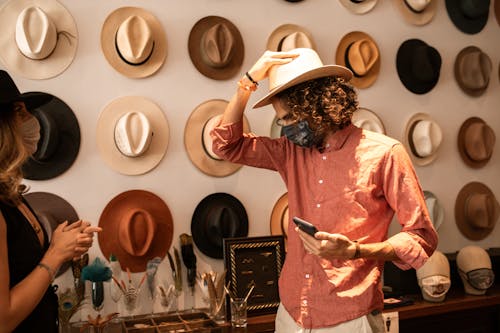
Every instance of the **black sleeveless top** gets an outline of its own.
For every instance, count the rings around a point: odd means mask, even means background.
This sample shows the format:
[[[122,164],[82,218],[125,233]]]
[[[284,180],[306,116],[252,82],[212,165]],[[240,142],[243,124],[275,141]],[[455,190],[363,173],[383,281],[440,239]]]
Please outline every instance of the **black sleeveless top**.
[[[16,207],[0,202],[0,210],[3,215],[6,222],[7,230],[7,237],[8,257],[10,277],[10,290],[35,269],[47,250],[49,245],[47,233],[40,222],[44,235],[44,246],[42,247],[35,231],[28,220],[24,216]],[[30,333],[35,332],[54,333],[58,333],[58,306],[57,297],[53,287],[49,286],[43,297],[31,314],[14,329],[13,333]],[[24,203],[32,210],[27,203],[23,200]]]

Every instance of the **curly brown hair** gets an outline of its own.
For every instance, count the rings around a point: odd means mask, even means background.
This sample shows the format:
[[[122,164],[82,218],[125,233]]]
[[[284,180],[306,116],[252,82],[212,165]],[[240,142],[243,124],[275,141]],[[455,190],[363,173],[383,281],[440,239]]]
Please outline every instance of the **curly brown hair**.
[[[307,120],[310,127],[318,137],[325,138],[328,133],[344,128],[350,124],[353,113],[358,107],[357,93],[352,85],[342,77],[334,76],[330,76],[304,82],[290,88],[279,94],[278,98],[282,99],[290,112],[289,120],[296,121]],[[321,146],[323,142],[318,142],[317,146]]]

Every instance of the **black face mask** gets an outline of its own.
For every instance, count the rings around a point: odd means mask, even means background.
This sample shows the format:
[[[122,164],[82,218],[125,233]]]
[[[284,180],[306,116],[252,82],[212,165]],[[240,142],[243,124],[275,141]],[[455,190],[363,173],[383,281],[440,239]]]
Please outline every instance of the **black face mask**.
[[[310,128],[307,121],[304,120],[297,123],[287,125],[282,127],[282,132],[287,138],[289,140],[293,143],[299,146],[308,148],[312,146],[317,140],[317,139],[313,132]]]

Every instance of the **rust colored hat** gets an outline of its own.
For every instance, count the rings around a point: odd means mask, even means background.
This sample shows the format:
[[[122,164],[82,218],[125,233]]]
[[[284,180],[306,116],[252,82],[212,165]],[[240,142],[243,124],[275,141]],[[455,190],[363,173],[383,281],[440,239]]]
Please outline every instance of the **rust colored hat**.
[[[305,28],[299,25],[293,24],[283,24],[274,29],[268,38],[266,48],[267,50],[276,51],[288,51],[292,49],[299,48],[309,48],[316,49],[316,45],[313,38],[312,34]]]
[[[457,143],[459,152],[462,159],[466,164],[473,168],[480,168],[487,164],[493,154],[496,138],[493,130],[483,119],[476,117],[471,117],[465,121],[461,126],[458,135]]]
[[[188,49],[191,60],[198,71],[207,77],[217,80],[225,80],[230,78],[239,72],[244,58],[244,45],[242,37],[238,29],[232,22],[225,18],[218,16],[207,16],[195,23],[191,30],[188,41]]]
[[[148,191],[142,190],[129,190],[114,197],[105,207],[99,219],[99,226],[103,229],[98,235],[99,246],[105,258],[109,258],[112,253],[118,260],[123,270],[129,268],[131,272],[142,272],[146,270],[147,261],[156,257],[164,258],[172,243],[173,231],[173,221],[171,213],[165,202],[158,196]]]
[[[479,48],[475,46],[468,46],[460,51],[455,60],[454,67],[454,72],[455,78],[460,88],[467,94],[474,97],[482,95],[488,87],[492,70],[492,63],[490,57]]]
[[[439,0],[394,0],[393,2],[404,18],[408,23],[419,26],[427,24],[434,18],[437,8],[437,4]]]
[[[470,182],[461,189],[457,197],[455,204],[455,217],[457,226],[461,233],[467,238],[475,241],[484,239],[492,232],[500,214],[500,206],[493,192],[485,185],[479,182]]]
[[[278,200],[275,204],[272,211],[271,215],[270,224],[270,229],[271,235],[283,235],[286,241],[287,237],[287,233],[289,220],[288,199],[288,193],[284,193]]]
[[[50,240],[53,232],[60,224],[66,221],[70,224],[79,220],[78,214],[70,203],[63,198],[55,194],[46,192],[32,192],[26,194],[24,197],[29,205],[32,209],[39,221],[43,226],[47,233],[50,242]],[[70,261],[63,263],[63,264],[56,274],[58,276],[65,272],[71,265]]]
[[[358,88],[366,88],[372,85],[377,78],[380,71],[380,60],[378,46],[372,37],[366,33],[358,31],[354,31],[347,34],[342,38],[337,47],[335,59],[337,64],[349,68],[353,73],[353,78],[351,79],[351,83]]]
[[[212,141],[210,132],[219,122],[228,102],[220,99],[213,99],[202,103],[195,108],[187,121],[184,133],[184,142],[185,148],[192,163],[201,171],[209,176],[220,177],[224,177],[232,174],[240,169],[242,165],[223,160],[213,153],[212,148]],[[249,132],[250,128],[246,117],[243,117],[243,132]]]

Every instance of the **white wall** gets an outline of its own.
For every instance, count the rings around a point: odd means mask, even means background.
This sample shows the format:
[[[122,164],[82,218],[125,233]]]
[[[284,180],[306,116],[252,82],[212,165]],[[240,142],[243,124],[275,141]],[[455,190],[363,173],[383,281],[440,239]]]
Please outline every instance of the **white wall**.
[[[263,51],[269,34],[279,25],[289,23],[303,25],[312,32],[320,55],[325,63],[332,63],[338,42],[348,31],[359,30],[367,32],[377,41],[381,54],[381,68],[379,78],[372,87],[359,91],[361,105],[377,112],[384,122],[388,135],[401,140],[407,119],[416,112],[428,112],[442,126],[444,138],[439,158],[432,165],[416,168],[423,188],[435,192],[445,208],[445,222],[439,231],[440,238],[439,249],[444,252],[455,251],[468,244],[475,244],[486,248],[500,245],[500,229],[499,225],[484,241],[472,242],[464,238],[454,223],[454,205],[456,196],[463,185],[471,181],[481,181],[488,185],[500,200],[500,142],[496,146],[490,163],[480,170],[469,169],[460,159],[456,146],[456,136],[463,121],[472,115],[485,119],[500,137],[500,102],[498,68],[500,57],[499,26],[491,10],[487,26],[477,35],[467,35],[459,31],[448,18],[444,2],[438,0],[437,15],[431,23],[420,28],[405,22],[391,1],[379,1],[374,10],[365,15],[352,15],[336,0],[306,0],[295,4],[281,0],[251,1],[235,0],[105,0],[63,0],[75,19],[79,34],[78,50],[72,65],[58,77],[41,81],[29,80],[13,74],[21,91],[44,91],[58,96],[74,110],[81,127],[81,150],[73,166],[61,176],[47,181],[27,181],[33,191],[47,191],[60,195],[73,204],[80,216],[97,224],[103,208],[117,194],[130,189],[143,189],[151,191],[162,197],[172,211],[174,222],[174,244],[178,246],[178,235],[184,232],[190,233],[191,216],[197,204],[206,196],[214,192],[227,192],[237,197],[246,207],[249,218],[249,236],[269,235],[269,220],[274,203],[286,191],[279,176],[273,172],[245,167],[227,178],[214,178],[201,173],[190,161],[184,149],[183,138],[184,127],[191,112],[198,104],[213,98],[229,99],[235,90],[238,77],[225,81],[211,80],[199,73],[191,63],[187,49],[187,41],[191,28],[198,19],[210,15],[225,16],[239,28],[245,44],[245,57],[241,72],[249,68]],[[162,108],[169,122],[171,134],[167,153],[156,169],[142,176],[124,176],[110,169],[101,158],[96,147],[95,132],[98,116],[105,105],[117,97],[126,95],[140,95],[150,98]],[[100,31],[104,20],[110,12],[121,6],[141,6],[155,14],[164,26],[168,42],[168,54],[164,66],[152,77],[136,80],[123,77],[107,63],[100,50]],[[436,87],[426,95],[417,95],[406,90],[399,80],[395,66],[395,55],[400,44],[408,38],[418,38],[437,48],[442,58],[441,76]],[[454,79],[453,66],[456,54],[463,48],[475,44],[489,55],[494,64],[492,78],[487,92],[479,98],[472,98],[462,93]],[[263,110],[248,110],[247,115],[253,132],[260,135],[268,135],[273,115],[272,109],[268,106]],[[222,260],[210,259],[197,250],[199,271],[224,269]],[[159,273],[162,280],[171,280],[167,262],[163,262]],[[250,105],[265,94],[266,88],[264,83],[252,97]],[[71,286],[69,271],[58,280],[61,287]],[[181,307],[190,307],[194,300],[187,295],[180,300]],[[90,252],[91,258],[102,255],[96,242]],[[110,300],[106,300],[105,313],[116,310]],[[140,312],[150,312],[150,305],[144,305]],[[196,305],[202,305],[197,296]]]

